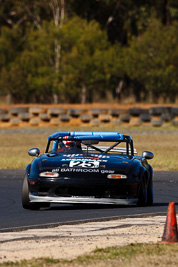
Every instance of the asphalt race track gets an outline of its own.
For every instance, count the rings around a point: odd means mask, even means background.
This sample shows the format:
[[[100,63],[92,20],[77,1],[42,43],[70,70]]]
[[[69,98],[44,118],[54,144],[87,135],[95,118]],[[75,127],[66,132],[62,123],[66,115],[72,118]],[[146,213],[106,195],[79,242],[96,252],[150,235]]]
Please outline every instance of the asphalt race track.
[[[170,202],[175,202],[177,212],[178,210],[178,171],[172,172],[161,172],[163,171],[154,172],[154,205],[150,207],[134,207],[98,206],[76,205],[78,206],[70,205],[51,205],[50,209],[35,211],[26,210],[21,207],[21,192],[23,180],[25,172],[24,170],[0,170],[0,232],[5,231],[42,227],[46,227],[70,223],[76,223],[82,221],[107,220],[122,217],[150,214],[166,214],[169,201]]]

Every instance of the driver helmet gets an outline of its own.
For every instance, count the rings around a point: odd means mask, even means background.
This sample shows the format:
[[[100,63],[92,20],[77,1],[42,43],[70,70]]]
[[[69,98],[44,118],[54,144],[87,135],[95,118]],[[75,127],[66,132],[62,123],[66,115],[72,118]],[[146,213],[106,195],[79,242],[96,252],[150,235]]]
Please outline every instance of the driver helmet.
[[[70,148],[75,146],[75,141],[63,141],[63,144],[66,146],[64,147]]]

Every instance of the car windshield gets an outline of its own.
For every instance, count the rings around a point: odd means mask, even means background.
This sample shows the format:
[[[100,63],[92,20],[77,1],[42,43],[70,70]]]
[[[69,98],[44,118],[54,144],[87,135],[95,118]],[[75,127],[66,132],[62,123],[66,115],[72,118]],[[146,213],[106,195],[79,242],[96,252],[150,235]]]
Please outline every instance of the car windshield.
[[[69,142],[58,140],[53,140],[50,144],[49,152],[47,153],[51,153],[74,154],[90,154],[94,153],[94,154],[98,153],[107,154],[116,154],[131,155],[131,147],[129,143],[129,142],[124,141],[112,142],[91,142],[87,140],[79,141],[73,140],[67,141]],[[136,150],[134,150],[134,154],[136,154]]]

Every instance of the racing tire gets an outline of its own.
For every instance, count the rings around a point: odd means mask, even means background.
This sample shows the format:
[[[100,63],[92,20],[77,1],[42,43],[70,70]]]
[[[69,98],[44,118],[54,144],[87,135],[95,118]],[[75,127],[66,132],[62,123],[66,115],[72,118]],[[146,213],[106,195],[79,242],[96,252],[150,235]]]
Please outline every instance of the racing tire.
[[[4,109],[0,109],[0,114],[6,114],[8,112]]]
[[[28,122],[29,122],[29,121],[32,117],[32,115],[28,112],[22,112],[24,113],[19,113],[18,117],[21,121]]]
[[[149,113],[154,116],[156,116],[161,115],[164,111],[164,107],[154,107],[149,109]]]
[[[141,180],[141,181],[138,193],[138,199],[137,206],[142,206],[140,207],[145,206],[146,206],[147,202],[147,192],[146,179],[143,177]]]
[[[153,204],[153,187],[152,178],[150,178],[147,189],[147,205],[152,206]]]
[[[102,113],[102,109],[91,109],[90,111],[93,117],[96,118]]]
[[[129,110],[129,114],[132,116],[139,116],[141,114],[142,110],[143,109],[137,108],[130,108]]]
[[[120,115],[124,113],[124,110],[120,109],[111,109],[109,113],[110,113],[112,117],[118,118],[119,116]]]
[[[22,205],[24,209],[37,210],[38,210],[42,207],[46,207],[44,208],[50,207],[50,204],[48,203],[31,203],[29,197],[29,190],[28,186],[27,175],[25,175],[25,176],[22,188]]]
[[[24,112],[28,112],[28,107],[14,107],[9,109],[9,113],[12,115],[17,115]]]
[[[78,118],[81,114],[83,110],[79,109],[69,109],[69,111],[68,111],[70,116],[73,117]]]
[[[174,107],[176,108],[171,108],[171,114],[174,116],[172,117],[177,116],[178,116],[178,108]]]
[[[149,114],[144,113],[140,115],[140,118],[142,122],[150,122],[151,120],[151,115]]]
[[[61,122],[69,122],[71,118],[68,114],[61,114],[60,117],[59,117]]]
[[[49,108],[47,112],[48,115],[52,117],[57,117],[58,119],[58,116],[66,113],[65,109],[57,108]]]
[[[84,114],[80,116],[80,120],[84,123],[89,123],[91,121],[92,117],[88,114]]]

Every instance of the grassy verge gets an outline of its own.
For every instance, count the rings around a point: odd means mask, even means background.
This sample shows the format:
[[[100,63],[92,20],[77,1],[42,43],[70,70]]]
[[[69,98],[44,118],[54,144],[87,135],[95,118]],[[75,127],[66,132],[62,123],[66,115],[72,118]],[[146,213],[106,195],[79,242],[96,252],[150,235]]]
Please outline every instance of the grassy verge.
[[[162,134],[156,133],[158,134],[133,134],[132,136],[134,141],[135,147],[137,150],[139,156],[144,150],[148,150],[154,152],[154,156],[153,160],[148,161],[153,167],[154,170],[170,170],[168,171],[178,170],[177,160],[178,152],[178,144],[177,140],[178,136],[177,135],[167,134]]]
[[[28,150],[33,147],[38,147],[43,154],[46,146],[48,134],[47,133],[39,134],[28,134],[14,133],[12,134],[0,134],[0,148],[1,146],[0,155],[1,159],[0,164],[0,169],[24,169],[27,164],[33,159],[28,156]],[[134,145],[137,150],[140,156],[143,150],[148,150],[152,151],[155,155],[154,159],[150,161],[155,171],[156,170],[178,170],[177,159],[176,161],[178,148],[177,136],[170,133],[163,134],[159,132],[155,134],[145,133],[144,134],[137,132],[139,133],[133,133],[132,136],[134,141]]]
[[[60,260],[48,258],[40,259],[35,259],[28,261],[23,261],[20,263],[13,263],[11,262],[0,264],[1,267],[8,266],[19,266],[23,267],[28,266],[38,267],[40,266],[65,267],[69,266],[74,267],[84,266],[93,267],[99,266],[98,267],[125,267],[158,266],[162,266],[160,267],[169,266],[177,266],[178,258],[178,244],[167,245],[149,244],[132,244],[121,247],[109,247],[105,249],[96,249],[91,253],[87,255],[81,256],[73,260]]]
[[[134,141],[134,146],[137,150],[139,156],[144,150],[148,150],[153,152],[155,156],[153,160],[149,162],[153,166],[154,170],[178,170],[177,160],[178,152],[177,154],[178,149],[177,134],[173,134],[174,132],[172,128],[165,132],[165,129],[157,130],[153,134],[149,128],[145,129],[143,134],[143,129],[135,131],[134,132],[132,127],[133,134],[132,132],[131,134]],[[49,133],[42,133],[18,133],[14,132],[13,134],[9,132],[8,134],[0,133],[0,159],[1,157],[0,165],[0,169],[24,169],[27,164],[31,162],[32,158],[28,157],[28,150],[33,147],[38,147],[43,154],[47,143],[47,138],[49,135]],[[106,128],[98,129],[95,130],[100,131],[104,130],[111,131],[118,131],[118,129],[110,129]],[[121,133],[129,134],[130,128],[123,128]],[[60,130],[58,129],[54,129],[55,130],[50,132],[52,133]],[[72,129],[62,129],[62,131],[70,130]]]

